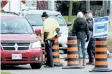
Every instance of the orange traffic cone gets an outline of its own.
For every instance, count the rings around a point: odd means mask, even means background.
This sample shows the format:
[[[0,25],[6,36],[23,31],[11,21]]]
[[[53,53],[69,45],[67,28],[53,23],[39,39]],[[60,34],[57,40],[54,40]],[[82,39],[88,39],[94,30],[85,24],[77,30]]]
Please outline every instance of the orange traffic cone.
[[[68,66],[61,68],[64,69],[80,69],[84,68],[84,67],[80,65],[79,60],[78,50],[77,45],[77,37],[75,36],[69,36],[68,39],[68,43],[67,56],[67,60]]]
[[[95,66],[92,71],[89,72],[111,72],[110,68],[109,70],[108,68],[107,55],[107,38],[96,38],[96,42],[95,55]]]
[[[60,62],[60,57],[59,48],[58,37],[55,41],[53,47],[52,45],[52,50],[53,60],[54,66],[62,66],[62,64]]]

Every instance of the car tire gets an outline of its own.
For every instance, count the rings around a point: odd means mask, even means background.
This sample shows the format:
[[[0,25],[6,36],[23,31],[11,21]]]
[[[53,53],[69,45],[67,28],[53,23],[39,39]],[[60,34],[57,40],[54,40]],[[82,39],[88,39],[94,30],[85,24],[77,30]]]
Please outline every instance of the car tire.
[[[40,69],[42,65],[42,63],[31,63],[30,65],[32,69]]]
[[[5,68],[5,65],[3,64],[1,64],[1,68]]]

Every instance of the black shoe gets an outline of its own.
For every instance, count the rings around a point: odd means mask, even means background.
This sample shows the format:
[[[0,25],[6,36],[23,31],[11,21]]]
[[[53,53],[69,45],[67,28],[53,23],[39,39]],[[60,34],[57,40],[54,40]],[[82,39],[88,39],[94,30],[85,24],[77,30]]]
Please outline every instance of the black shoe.
[[[94,65],[94,63],[91,64]]]
[[[45,63],[43,64],[47,66],[49,64]]]
[[[94,63],[92,62],[89,62],[85,64],[89,65],[94,65]]]

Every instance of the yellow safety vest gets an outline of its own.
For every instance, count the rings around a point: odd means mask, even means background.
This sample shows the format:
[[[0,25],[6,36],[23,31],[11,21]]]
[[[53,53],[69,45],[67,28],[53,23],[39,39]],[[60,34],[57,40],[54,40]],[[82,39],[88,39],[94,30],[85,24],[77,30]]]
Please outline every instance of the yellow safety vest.
[[[47,39],[50,39],[57,35],[56,30],[56,28],[59,28],[59,26],[58,22],[54,19],[50,17],[46,19],[45,19],[43,24],[42,31],[41,38],[44,39],[44,32],[49,32]]]

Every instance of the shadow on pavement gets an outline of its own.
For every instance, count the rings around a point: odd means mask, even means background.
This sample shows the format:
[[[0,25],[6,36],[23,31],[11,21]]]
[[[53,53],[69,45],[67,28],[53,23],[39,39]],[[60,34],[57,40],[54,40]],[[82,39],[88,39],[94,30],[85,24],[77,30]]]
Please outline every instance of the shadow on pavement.
[[[1,66],[1,70],[28,70],[29,69],[30,71],[31,68],[24,67],[22,66],[23,67],[19,66]]]

